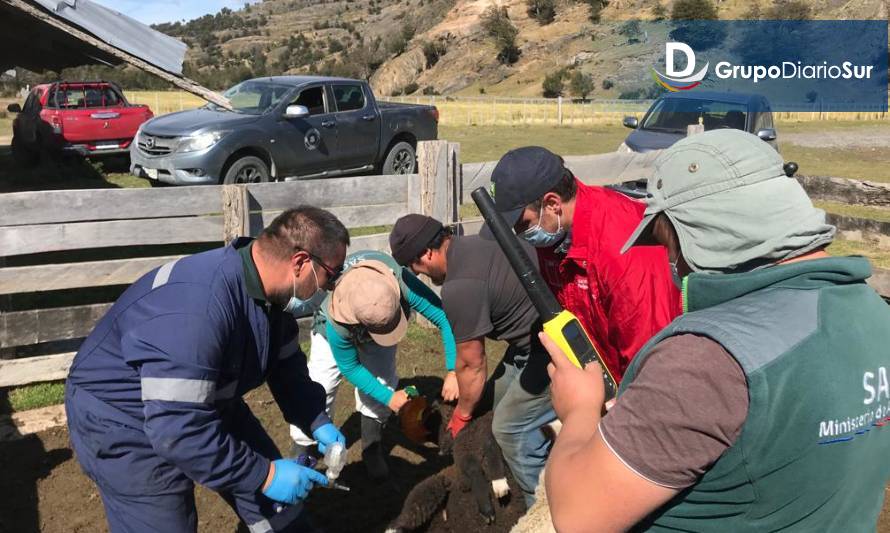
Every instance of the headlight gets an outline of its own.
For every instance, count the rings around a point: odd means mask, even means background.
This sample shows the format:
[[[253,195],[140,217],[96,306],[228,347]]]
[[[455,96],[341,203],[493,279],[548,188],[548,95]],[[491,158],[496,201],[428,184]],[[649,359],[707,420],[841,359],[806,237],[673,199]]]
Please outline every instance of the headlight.
[[[632,153],[633,151],[627,146],[625,142],[622,142],[620,146],[618,147],[617,152],[620,153]]]
[[[216,144],[222,138],[229,132],[226,131],[216,131],[192,135],[180,138],[176,151],[181,152],[190,152],[202,150],[209,148]]]

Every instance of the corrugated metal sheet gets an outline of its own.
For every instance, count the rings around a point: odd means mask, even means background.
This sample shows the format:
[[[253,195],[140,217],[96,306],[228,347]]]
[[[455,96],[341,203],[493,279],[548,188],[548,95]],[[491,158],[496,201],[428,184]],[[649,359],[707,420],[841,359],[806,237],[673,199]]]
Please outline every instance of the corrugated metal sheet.
[[[161,33],[123,14],[87,0],[28,0],[41,6],[55,15],[77,26],[109,44],[138,57],[168,72],[178,75],[182,75],[182,63],[187,47],[183,42]]]

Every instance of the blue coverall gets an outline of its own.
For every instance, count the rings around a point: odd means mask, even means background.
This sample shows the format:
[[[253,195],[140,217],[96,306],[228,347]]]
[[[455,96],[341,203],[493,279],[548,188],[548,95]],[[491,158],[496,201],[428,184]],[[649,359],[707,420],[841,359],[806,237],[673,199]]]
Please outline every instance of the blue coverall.
[[[309,379],[305,356],[299,346],[297,322],[278,307],[265,301],[261,283],[250,253],[253,241],[241,238],[231,245],[180,259],[150,272],[129,287],[98,324],[76,355],[67,380],[66,405],[71,442],[84,471],[98,484],[111,532],[195,532],[196,516],[193,490],[195,482],[219,492],[253,533],[291,530],[301,528],[300,505],[282,509],[260,492],[272,461],[282,455],[240,396],[266,382],[287,421],[309,433],[331,420],[325,413],[325,389]]]

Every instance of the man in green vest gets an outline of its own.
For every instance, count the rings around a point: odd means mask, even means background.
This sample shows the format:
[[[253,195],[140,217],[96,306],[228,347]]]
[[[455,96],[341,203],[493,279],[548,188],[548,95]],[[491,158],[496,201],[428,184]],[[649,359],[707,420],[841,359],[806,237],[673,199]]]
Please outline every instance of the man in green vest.
[[[665,247],[683,297],[684,313],[641,349],[624,376],[616,403],[602,419],[603,385],[598,368],[576,369],[547,337],[542,340],[551,352],[552,400],[563,425],[547,466],[546,487],[554,524],[559,531],[617,531],[621,530],[753,532],[768,531],[874,531],[890,472],[890,384],[890,308],[864,281],[872,274],[868,261],[860,257],[831,257],[823,251],[836,234],[796,180],[785,177],[781,157],[758,137],[737,130],[717,130],[685,138],[656,159],[654,176],[649,180],[646,216],[625,246],[660,244]]]

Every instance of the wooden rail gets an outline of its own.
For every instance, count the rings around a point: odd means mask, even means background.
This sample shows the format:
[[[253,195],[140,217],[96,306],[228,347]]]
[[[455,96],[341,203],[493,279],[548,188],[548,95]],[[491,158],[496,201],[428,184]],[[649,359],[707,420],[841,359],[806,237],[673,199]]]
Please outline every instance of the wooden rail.
[[[64,378],[73,357],[69,342],[84,338],[110,306],[117,292],[152,270],[183,255],[175,247],[201,245],[221,245],[241,235],[254,236],[279,213],[298,204],[310,204],[333,211],[348,227],[386,226],[407,212],[420,212],[450,223],[459,222],[459,208],[474,187],[488,185],[494,162],[461,166],[458,145],[444,141],[421,142],[418,148],[418,174],[398,176],[367,176],[262,184],[130,190],[82,190],[15,193],[0,195],[0,315],[0,388]],[[648,177],[655,154],[566,157],[567,164],[587,183],[604,184]],[[835,178],[799,178],[813,198],[870,205],[890,206],[890,186]],[[829,219],[847,235],[854,233],[872,239],[890,239],[890,224],[834,215]],[[108,300],[78,305],[46,305],[47,296],[82,291],[92,294],[109,292]],[[388,234],[381,233],[353,238],[351,250],[368,249],[388,250]],[[890,297],[890,271],[877,270],[870,282],[884,297]],[[477,219],[461,224],[465,235],[477,232],[482,223]],[[61,341],[70,346],[61,353],[53,353],[51,348]],[[23,346],[38,356],[16,358]]]
[[[116,294],[146,273],[183,255],[170,253],[171,246],[222,245],[241,235],[256,236],[278,213],[303,203],[331,210],[349,228],[389,225],[408,212],[422,212],[453,224],[459,212],[460,172],[458,144],[432,140],[418,145],[419,175],[366,176],[260,184],[144,189],[73,190],[0,194],[0,359],[0,388],[64,378],[74,353],[50,353],[55,343],[82,340],[110,307]],[[111,296],[100,304],[48,306],[28,302],[44,302],[56,292],[86,291],[91,294],[104,287]],[[350,250],[365,249],[388,250],[388,233],[353,237]],[[20,346],[32,351],[48,345],[50,354],[17,358]],[[166,253],[151,253],[163,244]]]

